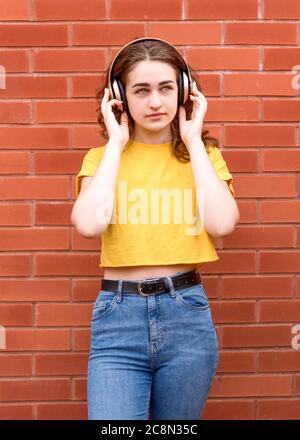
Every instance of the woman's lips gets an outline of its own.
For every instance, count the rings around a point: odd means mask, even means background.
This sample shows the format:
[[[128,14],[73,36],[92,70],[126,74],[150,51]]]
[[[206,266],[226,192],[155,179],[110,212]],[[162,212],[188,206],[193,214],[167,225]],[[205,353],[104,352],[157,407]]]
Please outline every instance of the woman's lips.
[[[149,118],[154,119],[158,119],[162,117],[163,116],[165,115],[163,114],[159,114],[161,115],[152,115],[148,116]]]

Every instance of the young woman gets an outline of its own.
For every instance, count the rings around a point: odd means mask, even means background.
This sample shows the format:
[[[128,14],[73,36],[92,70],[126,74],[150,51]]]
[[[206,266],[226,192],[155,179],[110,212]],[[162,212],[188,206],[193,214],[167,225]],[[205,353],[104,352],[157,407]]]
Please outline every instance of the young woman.
[[[81,170],[76,177],[76,201],[70,218],[80,235],[91,238],[102,237],[100,268],[104,268],[104,278],[93,308],[91,324],[91,346],[88,367],[88,419],[117,419],[200,419],[216,371],[218,360],[218,339],[212,319],[208,298],[198,268],[201,264],[218,259],[211,237],[221,237],[231,233],[239,219],[239,211],[234,198],[233,179],[218,147],[218,141],[202,129],[207,103],[198,83],[180,53],[166,41],[153,38],[141,38],[127,44],[116,56],[107,75],[105,87],[96,94],[100,104],[98,121],[107,140],[106,145],[90,149],[84,158]]]

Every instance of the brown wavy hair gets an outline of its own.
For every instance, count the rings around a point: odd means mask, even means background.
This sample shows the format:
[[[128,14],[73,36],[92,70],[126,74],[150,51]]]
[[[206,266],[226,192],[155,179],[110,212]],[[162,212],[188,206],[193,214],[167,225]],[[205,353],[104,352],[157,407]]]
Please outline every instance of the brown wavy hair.
[[[112,77],[118,76],[125,90],[126,79],[128,74],[133,70],[136,63],[145,60],[158,61],[170,64],[175,69],[177,82],[179,78],[179,69],[185,70],[185,66],[183,61],[177,52],[171,47],[160,41],[151,40],[147,41],[144,40],[128,46],[118,55],[112,73]],[[171,131],[173,136],[172,147],[173,154],[182,162],[187,162],[191,159],[187,148],[180,136],[179,121],[179,105],[177,111],[171,125]],[[96,94],[96,98],[99,105],[96,109],[98,113],[97,120],[102,130],[101,134],[108,142],[109,138],[101,110],[101,103],[104,96],[104,90],[108,85],[109,81],[108,78],[109,68],[107,68],[104,84],[97,89]],[[201,135],[202,141],[207,149],[209,145],[219,147],[219,142],[217,138],[209,135],[209,130],[202,130]],[[130,139],[126,146],[126,150],[133,140],[132,137],[135,122],[129,112],[128,117],[129,137]],[[184,105],[188,121],[191,117],[193,106],[193,102],[189,97]],[[198,89],[202,94],[202,89],[197,77],[197,73],[188,65],[190,71],[191,77],[196,83]],[[114,105],[112,110],[118,123],[120,122],[122,111]]]

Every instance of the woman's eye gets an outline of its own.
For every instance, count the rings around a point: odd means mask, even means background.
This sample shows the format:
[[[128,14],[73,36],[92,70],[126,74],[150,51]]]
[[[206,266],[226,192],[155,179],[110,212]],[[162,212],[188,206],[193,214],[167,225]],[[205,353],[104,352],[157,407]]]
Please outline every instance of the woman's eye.
[[[172,87],[168,86],[164,86],[163,88],[162,86],[162,91],[164,89],[168,89],[172,90]],[[139,93],[143,91],[147,91],[147,89],[141,89],[136,92]]]

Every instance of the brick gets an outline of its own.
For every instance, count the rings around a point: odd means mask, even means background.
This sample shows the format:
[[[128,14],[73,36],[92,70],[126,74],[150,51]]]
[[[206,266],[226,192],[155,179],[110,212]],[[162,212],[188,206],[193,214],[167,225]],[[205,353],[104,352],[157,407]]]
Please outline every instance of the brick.
[[[288,420],[299,420],[300,404],[300,399],[271,399],[265,400],[257,399],[257,418],[263,420],[263,419]]]
[[[15,21],[20,20],[28,20],[30,19],[30,15],[29,4],[28,0],[11,0],[8,2],[4,0],[0,0],[0,21],[11,20]]]
[[[26,124],[30,122],[30,106],[29,102],[22,102],[17,103],[13,102],[3,102],[2,100],[0,110],[0,123],[13,124]]]
[[[187,9],[188,19],[213,19],[211,20],[220,19],[236,19],[240,20],[245,19],[256,19],[258,14],[258,6],[256,0],[245,0],[243,3],[243,8],[238,8],[239,3],[235,0],[226,0],[226,2],[223,0],[215,0],[212,2],[209,0],[201,0],[201,8],[197,0],[187,0]]]
[[[72,26],[72,40],[73,46],[82,45],[97,45],[101,46],[114,45],[120,45],[120,49],[127,42],[137,38],[143,37],[144,31],[144,23],[96,23],[98,24],[90,23],[74,23]]]
[[[4,276],[29,276],[31,269],[31,259],[30,255],[18,255],[17,259],[15,255],[3,254],[0,255],[0,259],[1,275]]]
[[[33,312],[31,304],[3,304],[3,302],[0,306],[0,321],[1,325],[8,326],[29,326],[33,324]]]
[[[220,256],[220,260],[216,262],[211,262],[205,263],[209,273],[228,273],[226,272],[234,273],[238,273],[242,272],[247,273],[253,273],[255,269],[255,253],[250,251],[246,252],[223,252],[219,251],[218,254]]]
[[[295,392],[296,396],[300,396],[300,375],[296,375],[295,380],[296,384],[295,388]],[[299,368],[297,371],[299,372]]]
[[[39,278],[34,279],[31,278],[27,279],[0,279],[1,301],[12,301],[16,302],[23,301],[53,301],[57,302],[68,301],[69,297],[69,280],[65,279]]]
[[[162,2],[159,0],[153,0],[148,3],[141,2],[138,0],[128,0],[125,2],[122,0],[111,0],[110,5],[110,20],[163,20],[167,19],[172,20],[180,20],[182,16],[182,2],[179,0],[165,0]],[[153,35],[151,31],[149,35]]]
[[[234,248],[285,248],[293,246],[293,228],[290,226],[262,226],[257,225],[253,226],[238,226],[230,236],[224,238],[224,243],[225,247]]]
[[[41,74],[31,76],[19,76],[11,75],[7,77],[6,84],[6,89],[0,91],[2,98],[44,98],[48,97],[55,98],[67,96],[67,78]]]
[[[82,278],[84,279],[75,279],[74,281],[72,293],[72,300],[77,302],[84,301],[82,302],[91,301],[95,301],[96,297],[98,294],[101,288],[101,279],[96,279],[96,280],[88,278],[86,279]]]
[[[68,146],[69,144],[68,133],[69,135],[68,129],[64,127],[35,127],[32,126],[28,127],[0,127],[0,147],[3,148],[29,149],[36,148],[40,149],[49,148],[60,149]]]
[[[297,241],[296,245],[299,249],[300,245],[300,229],[297,225],[296,231],[297,229]]]
[[[67,400],[70,396],[70,383],[68,379],[44,379],[22,380],[0,381],[0,394],[3,400],[12,401],[29,401],[42,400],[40,401],[49,400]]]
[[[278,350],[274,351],[258,352],[258,371],[265,372],[299,372],[300,350],[296,351],[296,350],[289,351],[285,350],[281,351]]]
[[[53,210],[53,204],[49,203],[45,203],[41,202],[42,203],[36,203],[35,218],[35,225],[46,225],[44,224],[52,225],[64,225],[71,226],[71,220],[70,218],[73,206],[73,204],[68,202],[64,203],[63,202],[55,205],[55,210]]]
[[[106,145],[107,141],[99,136],[99,126],[95,124],[94,125],[86,124],[83,126],[75,126],[71,128],[72,137],[73,143],[74,148],[84,148],[88,150],[92,146],[102,146]]]
[[[288,145],[291,146],[296,145],[296,127],[292,125],[278,125],[272,124],[268,125],[264,124],[256,125],[239,125],[229,124],[225,126],[225,136],[224,145],[233,147],[238,146],[238,147],[245,146],[253,147],[256,146],[262,147],[263,146],[284,146]]]
[[[272,252],[262,251],[260,253],[260,268],[261,272],[276,272],[284,273],[293,272],[300,272],[300,252],[291,250],[289,251],[283,251],[279,252],[274,251]]]
[[[260,301],[259,308],[260,306],[260,322],[297,322],[300,312],[300,301],[295,300],[284,300]]]
[[[106,52],[104,49],[62,49],[58,50],[54,49],[44,49],[40,50],[37,50],[34,55],[35,72],[76,72],[97,71],[107,69]]]
[[[199,75],[196,76],[201,87],[204,95],[207,96],[220,96],[221,94],[221,76],[219,73],[213,74],[207,73],[209,74],[201,73],[201,77],[199,77]]]
[[[265,275],[261,276],[252,274],[248,276],[241,276],[233,277],[229,276],[223,277],[223,289],[221,293],[221,298],[267,298],[286,297],[291,298],[293,294],[293,283],[292,276],[279,276]]]
[[[272,99],[272,100],[265,99],[263,103],[263,109],[264,121],[291,121],[298,122],[300,119],[300,100],[276,99],[277,100]]]
[[[65,100],[58,102],[52,102],[48,101],[38,102],[35,103],[35,109],[36,117],[34,122],[38,123],[75,122],[97,122],[96,108],[96,104],[94,100],[90,101],[78,100],[71,100],[69,101]]]
[[[284,150],[271,149],[263,151],[263,171],[282,171],[286,172],[289,171],[293,171],[297,172],[300,168],[300,158],[299,149],[288,150],[286,147]]]
[[[252,197],[256,198],[261,197],[296,197],[296,181],[294,176],[289,176],[281,175],[283,176],[261,175],[243,175],[235,177],[235,184],[238,189],[237,194],[240,197]]]
[[[0,226],[12,226],[16,225],[25,226],[25,225],[29,226],[31,223],[31,208],[29,204],[24,203],[6,203],[0,205]],[[23,155],[19,156],[24,158],[24,155]]]
[[[47,20],[98,20],[106,18],[106,13],[105,0],[53,0],[50,2],[46,2],[43,0],[35,0],[35,16],[38,21]]]
[[[53,329],[23,328],[18,330],[12,329],[7,329],[7,350],[20,351],[53,351],[70,350],[70,329]]]
[[[180,45],[190,45],[197,44],[202,45],[217,44],[221,44],[222,34],[221,23],[204,23],[190,22],[186,23],[177,21],[173,23],[167,22],[156,21],[148,24],[150,34],[158,38],[168,41],[175,46]],[[182,52],[181,48],[178,50]]]
[[[276,2],[273,0],[264,0],[264,19],[288,19],[295,20],[300,18],[300,4],[298,0],[276,0]]]
[[[99,80],[99,76],[87,75],[83,75],[85,76],[74,76],[71,78],[72,90],[72,96],[75,97],[96,97],[96,90],[100,87]]]
[[[300,275],[298,278],[296,275],[296,297],[300,297]]]
[[[270,74],[262,72],[263,73],[233,73],[224,73],[224,95],[237,96],[247,96],[251,95],[256,96],[272,96],[276,95],[281,96],[296,96],[296,90],[291,87],[291,83],[294,75],[289,72],[287,73],[274,73]]]
[[[79,234],[76,230],[77,229],[73,228],[71,234],[72,245],[72,249],[75,251],[80,250],[87,250],[85,251],[93,250],[97,251],[102,248],[101,247],[101,241],[100,239],[100,244],[98,239],[87,239]]]
[[[300,52],[300,47],[293,47],[291,48],[264,48],[264,52],[263,65],[264,70],[283,70],[283,69],[291,71],[293,67],[299,64]]]
[[[33,420],[34,418],[33,412],[34,408],[34,405],[24,404],[12,404],[0,403],[0,416],[1,420]]]
[[[220,351],[219,354],[218,372],[223,373],[230,372],[228,373],[237,372],[254,372],[256,368],[255,363],[256,353],[253,351],[247,352],[229,351],[231,352],[225,351]]]
[[[38,46],[64,46],[68,45],[68,29],[66,24],[45,24],[41,23],[25,24],[0,24],[0,38],[2,46],[31,46],[29,47]]]
[[[278,223],[281,222],[285,223],[288,222],[293,223],[298,221],[300,217],[300,206],[298,200],[280,200],[274,201],[262,200],[260,207],[260,214],[262,222],[274,222]]]
[[[78,329],[74,328],[72,331],[72,347],[74,351],[80,351],[84,350],[85,351],[90,349],[90,344],[91,332],[90,328],[88,329]]]
[[[268,347],[291,347],[291,325],[284,324],[278,325],[257,325],[229,326],[224,326],[222,329],[222,347],[227,348]]]
[[[9,185],[3,185],[9,179],[0,178],[0,197],[3,199],[49,199],[66,199],[68,192],[68,182],[67,178],[59,177],[40,177],[32,176],[34,177],[16,178],[11,177],[9,180]]]
[[[55,175],[64,174],[75,174],[80,167],[82,163],[83,158],[81,153],[75,153],[71,151],[57,152],[36,152],[34,156],[34,167],[36,174],[57,174]]]
[[[262,396],[290,396],[292,392],[292,375],[273,375],[257,375],[249,376],[251,375],[237,376],[238,375],[230,376],[222,376],[222,396],[227,397],[246,397],[251,396],[255,397]]]
[[[257,220],[257,212],[256,203],[255,201],[247,200],[244,201],[240,199],[238,201],[237,199],[239,209],[240,211],[241,218],[240,219],[239,224],[246,223],[255,223]]]
[[[21,355],[9,354],[1,353],[0,376],[8,376],[12,377],[19,376],[32,376],[32,355],[30,354]],[[1,413],[1,405],[0,407],[0,415]]]
[[[217,323],[252,322],[255,322],[255,302],[245,301],[227,301],[223,300],[220,302],[212,302],[211,305],[213,316],[214,322]]]
[[[22,49],[13,50],[8,50],[0,49],[0,65],[4,66],[6,72],[27,72],[28,68],[29,60],[28,62],[29,55],[29,51]],[[1,91],[1,95],[2,97],[3,88]]]
[[[69,236],[67,228],[59,228],[33,227],[28,229],[16,228],[7,228],[0,231],[0,246],[3,251],[8,250],[8,251],[19,250],[65,250],[69,248],[69,241],[68,236]]]
[[[245,48],[218,47],[214,48],[187,48],[187,56],[188,62],[194,69],[203,70],[229,69],[238,70],[258,70],[260,57],[258,48]]]
[[[58,275],[66,276],[70,275],[99,276],[100,272],[100,268],[98,267],[99,259],[99,252],[72,254],[67,253],[58,253],[54,255],[51,254],[47,255],[37,254],[35,257],[35,276]],[[70,258],[72,258],[72,263],[70,262]]]
[[[257,151],[252,150],[252,151],[245,149],[237,151],[234,149],[226,148],[221,148],[222,156],[226,162],[227,166],[231,173],[240,172],[259,172],[258,161],[258,155]]]
[[[296,23],[226,23],[224,43],[227,44],[257,44],[261,45],[266,44],[270,45],[271,44],[276,45],[280,44],[293,45],[297,44],[297,30]]]
[[[205,116],[206,121],[257,121],[260,119],[259,112],[259,100],[252,100],[232,99],[228,98],[226,99],[218,99],[208,100],[208,107],[207,112]]]
[[[86,403],[77,402],[73,402],[69,401],[71,402],[65,403],[55,402],[55,404],[50,403],[44,404],[39,403],[36,405],[37,411],[37,419],[40,420],[87,420],[88,418],[87,407]]]
[[[30,174],[30,152],[10,152],[0,152],[0,174]]]
[[[89,325],[90,323],[92,308],[90,304],[50,304],[52,305],[44,304],[38,304],[36,308],[36,324],[39,326],[51,326],[55,327],[62,326],[78,326]]]
[[[85,377],[83,378],[74,378],[74,398],[77,400],[86,400],[87,398],[87,378]]]
[[[202,418],[209,420],[255,420],[255,402],[248,399],[242,400],[231,399],[229,400],[224,399],[220,400],[211,400],[206,403]]]
[[[36,376],[52,376],[75,375],[85,375],[87,370],[88,358],[87,354],[77,353],[61,353],[57,354],[36,354]]]

